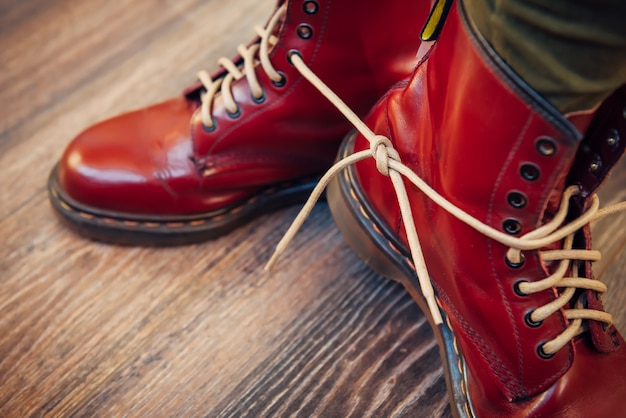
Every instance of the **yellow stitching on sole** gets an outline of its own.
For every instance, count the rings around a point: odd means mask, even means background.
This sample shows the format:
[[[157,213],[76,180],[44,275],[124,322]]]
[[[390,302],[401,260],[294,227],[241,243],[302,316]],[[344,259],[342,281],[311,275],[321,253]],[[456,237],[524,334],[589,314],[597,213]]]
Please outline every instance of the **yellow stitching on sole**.
[[[370,217],[368,215],[365,211],[363,207],[361,206],[360,205],[359,209],[362,215],[369,221],[371,221]]]
[[[391,241],[387,241],[388,244],[391,250],[395,252],[397,254],[401,256],[406,259],[400,251]]]
[[[174,228],[179,228],[185,226],[185,223],[183,222],[169,222],[165,224],[167,227]]]

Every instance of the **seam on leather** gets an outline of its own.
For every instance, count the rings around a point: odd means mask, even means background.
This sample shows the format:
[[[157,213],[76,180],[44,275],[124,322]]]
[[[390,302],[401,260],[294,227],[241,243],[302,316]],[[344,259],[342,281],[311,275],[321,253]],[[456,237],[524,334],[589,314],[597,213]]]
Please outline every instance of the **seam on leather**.
[[[485,343],[483,339],[463,317],[448,297],[441,287],[435,282],[433,284],[437,291],[438,296],[450,310],[449,315],[453,316],[460,326],[464,333],[477,350],[489,368],[508,392],[508,396],[515,398],[526,395],[525,388],[519,382],[512,373],[499,359],[496,353]]]
[[[509,320],[514,332],[518,353],[519,375],[519,381],[523,383],[523,361],[522,346],[519,335],[518,328],[511,308],[505,296],[500,276],[495,266],[493,255],[493,240],[487,238],[488,256],[493,276],[499,289],[502,301],[509,316]],[[495,197],[498,192],[504,177],[509,168],[524,140],[533,115],[530,113],[526,122],[510,150],[506,159],[494,183],[488,206],[487,217],[487,224],[492,226],[492,219]]]

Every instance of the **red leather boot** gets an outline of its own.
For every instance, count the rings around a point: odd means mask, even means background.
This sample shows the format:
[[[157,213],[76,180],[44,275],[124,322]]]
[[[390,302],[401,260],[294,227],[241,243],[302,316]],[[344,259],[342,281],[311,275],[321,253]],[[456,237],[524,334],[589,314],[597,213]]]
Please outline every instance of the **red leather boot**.
[[[371,130],[358,126],[362,134],[348,136],[339,153],[351,167],[338,173],[327,196],[334,218],[350,245],[376,270],[403,283],[428,316],[440,345],[453,411],[457,417],[605,417],[626,416],[626,346],[598,298],[607,288],[593,277],[590,263],[600,257],[591,247],[589,222],[609,212],[599,211],[596,190],[624,150],[626,135],[626,88],[619,90],[594,111],[562,116],[512,72],[471,25],[460,1],[453,3],[438,39],[406,84],[395,86],[376,106],[365,121]]]
[[[290,64],[290,54],[298,54],[363,116],[389,87],[410,74],[415,65],[420,26],[430,11],[430,0],[384,2],[379,0],[355,2],[348,0],[281,0],[265,28],[257,28],[258,37],[248,46],[239,46],[237,58],[219,60],[220,69],[211,75],[205,72],[199,75],[200,82],[188,89],[183,96],[107,120],[89,128],[71,142],[49,178],[49,192],[53,207],[70,226],[88,237],[116,243],[162,245],[189,243],[219,236],[263,212],[294,203],[308,195],[317,176],[331,165],[343,137],[351,126]]]

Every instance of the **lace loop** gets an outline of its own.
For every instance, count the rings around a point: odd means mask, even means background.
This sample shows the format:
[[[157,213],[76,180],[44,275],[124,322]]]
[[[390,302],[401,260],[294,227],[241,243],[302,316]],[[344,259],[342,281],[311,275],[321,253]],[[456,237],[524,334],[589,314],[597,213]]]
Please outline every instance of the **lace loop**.
[[[370,144],[370,149],[357,152],[336,163],[322,178],[287,232],[281,240],[265,269],[269,270],[296,234],[324,189],[338,172],[357,162],[369,157],[374,158],[379,172],[390,177],[397,197],[411,255],[422,293],[427,302],[433,322],[440,324],[442,319],[416,231],[410,204],[403,178],[407,180],[442,209],[478,232],[509,248],[506,258],[513,263],[521,263],[523,250],[538,251],[543,261],[559,261],[557,268],[546,278],[533,282],[520,282],[518,286],[521,292],[529,295],[553,288],[563,289],[558,296],[549,303],[534,310],[531,315],[531,321],[538,323],[561,310],[570,322],[566,329],[553,339],[542,344],[539,349],[548,356],[557,352],[574,337],[585,330],[583,319],[600,321],[609,324],[613,323],[611,315],[605,312],[584,308],[583,293],[576,301],[572,301],[577,289],[589,289],[602,293],[606,291],[606,286],[595,279],[577,277],[581,261],[596,261],[600,259],[599,251],[572,249],[575,233],[589,223],[615,213],[626,211],[626,202],[622,202],[599,211],[599,197],[593,195],[588,209],[576,219],[566,223],[570,199],[580,193],[578,187],[570,186],[564,190],[559,208],[551,221],[520,237],[512,237],[481,222],[453,204],[438,193],[408,167],[401,162],[399,154],[389,139],[381,135],[376,135],[353,111],[307,67],[300,57],[293,56],[293,63],[300,73],[320,91],[356,128]],[[544,248],[563,239],[563,250],[540,250]],[[563,309],[566,305],[574,302],[575,309]],[[564,277],[569,270],[573,277]]]
[[[257,55],[265,72],[272,81],[279,82],[283,76],[274,68],[269,58],[269,48],[276,43],[277,39],[273,34],[275,28],[286,11],[286,3],[279,7],[271,18],[266,28],[255,26],[255,31],[260,39],[260,43],[256,43],[250,46],[239,45],[237,51],[242,59],[242,64],[239,66],[229,59],[224,57],[218,58],[218,63],[225,71],[225,75],[213,80],[208,72],[204,70],[198,72],[197,77],[206,90],[201,96],[201,103],[200,114],[202,122],[207,128],[213,128],[215,124],[212,112],[213,104],[218,92],[221,92],[224,105],[230,114],[237,114],[239,109],[231,88],[233,82],[245,77],[248,81],[254,100],[260,100],[265,95],[256,74]]]

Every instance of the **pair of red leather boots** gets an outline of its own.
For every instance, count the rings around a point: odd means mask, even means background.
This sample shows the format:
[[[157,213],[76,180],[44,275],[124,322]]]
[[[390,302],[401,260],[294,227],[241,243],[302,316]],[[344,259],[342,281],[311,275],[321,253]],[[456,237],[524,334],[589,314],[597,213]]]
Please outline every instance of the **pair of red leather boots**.
[[[352,2],[345,0],[280,1],[273,16],[251,44],[239,48],[237,58],[220,61],[221,69],[210,76],[202,72],[199,83],[186,91],[184,96],[103,122],[81,133],[69,146],[49,179],[52,206],[68,224],[89,237],[116,243],[170,245],[214,238],[266,211],[302,200],[339,153],[345,167],[333,180],[327,197],[336,223],[353,249],[383,275],[402,282],[429,318],[439,343],[453,412],[457,416],[563,416],[602,417],[626,415],[626,347],[598,297],[607,288],[592,277],[591,264],[599,255],[591,249],[589,223],[603,215],[594,193],[623,152],[626,129],[626,88],[619,89],[596,110],[563,116],[524,83],[493,51],[465,14],[462,1],[438,1],[431,13],[430,1]],[[369,113],[358,133],[349,133],[351,125],[320,92],[308,73],[316,74],[361,117]],[[427,19],[426,30],[438,38],[417,63],[418,33]]]

